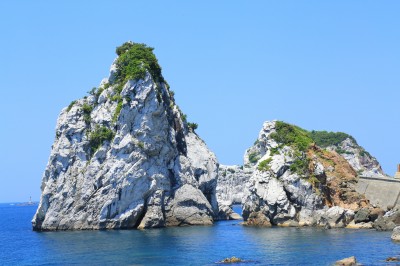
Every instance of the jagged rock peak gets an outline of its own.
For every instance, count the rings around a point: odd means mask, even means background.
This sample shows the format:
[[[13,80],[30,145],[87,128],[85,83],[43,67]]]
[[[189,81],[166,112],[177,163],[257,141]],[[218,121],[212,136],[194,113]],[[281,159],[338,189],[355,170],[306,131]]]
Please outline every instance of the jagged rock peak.
[[[186,118],[175,103],[174,95],[163,77],[152,48],[142,44],[127,42],[115,50],[118,56],[111,66],[109,78],[103,80],[98,88],[93,89],[88,96],[73,102],[62,110],[57,121],[56,134],[49,161],[42,179],[42,195],[38,209],[32,221],[34,230],[78,230],[95,229],[150,228],[172,226],[212,224],[219,211],[215,190],[219,166],[216,157],[194,131],[194,124],[187,124]]]

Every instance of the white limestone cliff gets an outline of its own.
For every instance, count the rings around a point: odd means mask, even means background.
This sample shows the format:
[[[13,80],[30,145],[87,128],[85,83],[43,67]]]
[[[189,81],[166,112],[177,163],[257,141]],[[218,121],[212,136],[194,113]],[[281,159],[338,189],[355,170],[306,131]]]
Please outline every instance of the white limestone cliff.
[[[217,186],[216,191],[217,198],[220,205],[225,205],[230,206],[236,204],[241,204],[243,197],[244,187],[246,183],[249,179],[253,172],[251,169],[240,166],[234,165],[230,166],[224,165],[220,165],[219,171],[218,182]]]
[[[32,221],[34,230],[67,230],[153,228],[171,226],[196,225],[211,225],[219,210],[215,191],[219,166],[215,156],[204,143],[187,125],[179,109],[174,102],[172,93],[163,81],[158,81],[147,71],[144,78],[137,80],[129,80],[123,84],[115,83],[117,66],[113,63],[110,77],[102,82],[97,92],[73,103],[67,108],[63,109],[57,121],[56,134],[49,161],[42,179],[42,195],[38,209]],[[106,136],[100,139],[99,147],[94,146],[95,133]],[[118,91],[118,86],[123,86],[122,91]]]

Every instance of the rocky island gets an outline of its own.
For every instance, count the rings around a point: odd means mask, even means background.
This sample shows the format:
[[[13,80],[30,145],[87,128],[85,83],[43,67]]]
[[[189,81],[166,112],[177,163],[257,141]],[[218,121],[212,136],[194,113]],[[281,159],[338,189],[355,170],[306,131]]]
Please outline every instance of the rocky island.
[[[73,102],[67,107],[63,109],[57,121],[56,136],[42,182],[42,194],[40,203],[32,222],[34,230],[71,230],[149,228],[189,225],[210,225],[218,217],[219,211],[216,195],[216,187],[218,172],[218,164],[215,156],[194,131],[195,125],[187,122],[186,117],[175,103],[174,95],[161,73],[161,69],[151,48],[143,44],[128,42],[116,49],[118,57],[112,65],[109,78],[102,81],[100,86],[92,90],[89,96]]]
[[[164,78],[152,48],[142,44],[127,42],[116,49],[117,57],[111,67],[109,77],[105,79],[84,98],[74,101],[62,110],[57,122],[55,139],[42,181],[42,194],[40,204],[32,221],[33,229],[39,231],[60,230],[139,229],[194,225],[211,225],[214,221],[241,218],[231,210],[232,204],[242,204],[244,224],[250,226],[306,226],[371,228],[374,222],[385,213],[379,206],[372,205],[364,195],[355,190],[360,176],[379,178],[386,177],[379,163],[348,134],[322,131],[308,131],[281,121],[269,121],[265,122],[254,145],[245,151],[244,166],[233,166],[219,165],[216,157],[196,133],[197,124],[189,123],[175,101],[173,92]]]

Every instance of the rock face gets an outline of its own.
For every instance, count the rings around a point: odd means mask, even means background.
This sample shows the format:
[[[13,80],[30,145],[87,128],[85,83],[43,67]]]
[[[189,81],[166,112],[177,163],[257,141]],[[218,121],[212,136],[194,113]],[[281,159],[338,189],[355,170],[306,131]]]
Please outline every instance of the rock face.
[[[234,165],[232,166],[220,165],[218,178],[217,182],[216,193],[220,211],[219,212],[218,219],[223,220],[239,220],[243,218],[240,215],[234,212],[231,205],[238,204],[242,204],[243,195],[244,189],[245,184],[249,179],[252,173],[252,169],[245,169],[241,166]]]
[[[250,168],[254,171],[245,188],[243,204],[243,219],[253,225],[258,223],[255,219],[259,219],[259,223],[266,224],[265,218],[274,225],[287,226],[300,226],[309,225],[329,227],[345,227],[354,219],[355,211],[361,208],[371,208],[366,199],[355,191],[354,187],[357,181],[357,174],[347,161],[337,153],[323,149],[315,145],[315,141],[311,138],[309,133],[297,127],[279,121],[265,122],[255,145],[246,151],[244,160],[246,168]]]
[[[230,206],[234,204],[242,204],[243,194],[244,190],[244,186],[251,176],[253,172],[252,169],[246,168],[242,166],[232,166],[220,165],[219,172],[217,187],[216,189],[218,202],[226,205]]]
[[[32,222],[34,230],[73,230],[135,228],[153,228],[169,226],[196,225],[212,224],[219,211],[216,195],[216,186],[219,166],[215,156],[189,126],[174,100],[173,93],[161,75],[161,70],[150,48],[144,45],[132,43],[126,43],[117,49],[118,56],[111,68],[110,77],[102,82],[99,88],[92,91],[90,96],[73,102],[69,107],[63,109],[57,121],[56,134],[49,161],[42,180],[42,194],[40,204]]]
[[[357,173],[359,176],[370,177],[387,177],[383,171],[381,166],[377,160],[362,147],[358,145],[354,138],[350,136],[343,141],[336,145],[329,146],[328,149],[333,150],[337,152],[344,158],[345,158]]]

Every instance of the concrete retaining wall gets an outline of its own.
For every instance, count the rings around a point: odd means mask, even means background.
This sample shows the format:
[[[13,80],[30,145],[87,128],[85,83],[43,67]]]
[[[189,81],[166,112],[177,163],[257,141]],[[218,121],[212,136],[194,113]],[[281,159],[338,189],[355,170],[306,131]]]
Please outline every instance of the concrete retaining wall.
[[[392,178],[378,178],[364,177],[360,177],[356,189],[357,192],[365,195],[367,199],[369,199],[372,204],[379,206],[385,210],[388,206],[395,206],[400,207],[400,180]]]

